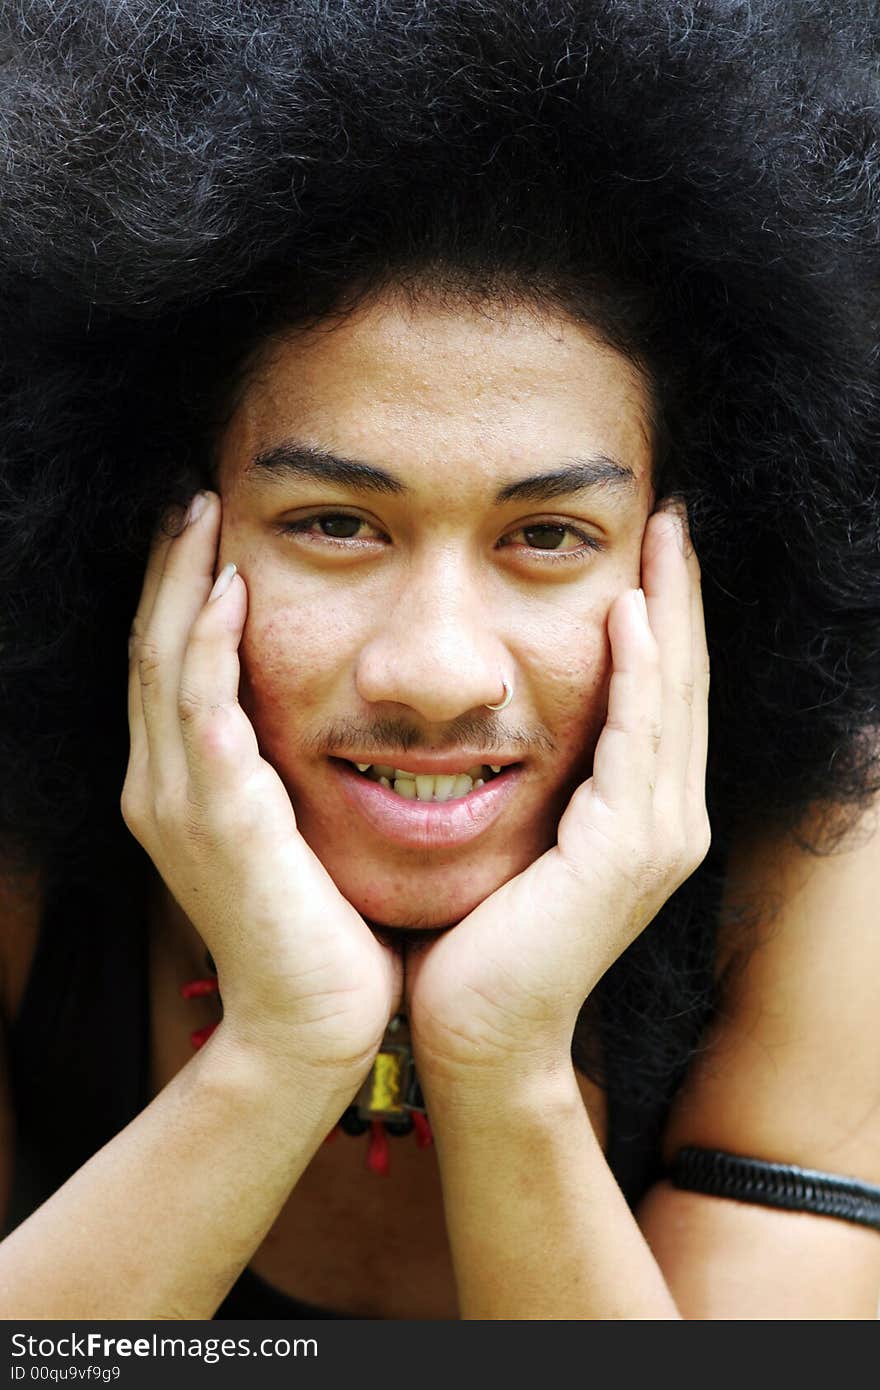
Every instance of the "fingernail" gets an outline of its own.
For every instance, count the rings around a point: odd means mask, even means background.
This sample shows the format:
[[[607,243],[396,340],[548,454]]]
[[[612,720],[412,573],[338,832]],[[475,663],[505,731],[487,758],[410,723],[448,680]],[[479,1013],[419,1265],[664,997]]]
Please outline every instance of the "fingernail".
[[[209,602],[214,601],[222,597],[227,591],[233,578],[237,571],[237,567],[235,563],[230,562],[224,566],[216,580],[209,597]]]
[[[191,526],[203,513],[208,501],[208,494],[204,491],[200,491],[195,494],[190,503],[186,516],[186,524]]]
[[[648,617],[646,601],[644,592],[641,587],[633,591],[633,598],[636,609],[642,619],[647,623]]]

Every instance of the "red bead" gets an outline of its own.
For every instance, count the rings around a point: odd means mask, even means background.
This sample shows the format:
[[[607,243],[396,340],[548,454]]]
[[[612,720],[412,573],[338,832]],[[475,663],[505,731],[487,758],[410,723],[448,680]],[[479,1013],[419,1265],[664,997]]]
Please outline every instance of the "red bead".
[[[192,1045],[196,1049],[200,1048],[208,1039],[218,1026],[218,1022],[214,1022],[192,1032],[190,1036]]]
[[[218,992],[218,982],[216,978],[210,979],[199,979],[191,981],[181,986],[180,991],[182,998],[187,999],[202,997]]]
[[[427,1115],[414,1111],[412,1115],[416,1137],[417,1147],[424,1148],[431,1146],[433,1142],[433,1137],[431,1127]]]
[[[390,1165],[388,1137],[380,1120],[372,1120],[366,1163],[367,1167],[378,1174],[385,1175],[389,1172]]]

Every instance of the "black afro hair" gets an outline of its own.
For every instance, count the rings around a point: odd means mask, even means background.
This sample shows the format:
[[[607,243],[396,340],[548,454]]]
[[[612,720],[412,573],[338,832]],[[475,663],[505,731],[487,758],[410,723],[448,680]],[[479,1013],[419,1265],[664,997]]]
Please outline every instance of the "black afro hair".
[[[58,875],[90,877],[96,860],[123,863],[128,849],[117,803],[126,765],[126,639],[151,534],[164,508],[210,478],[212,440],[252,349],[285,325],[322,317],[352,293],[391,282],[436,283],[452,294],[523,293],[584,316],[646,371],[657,404],[657,488],[685,498],[701,566],[712,667],[708,801],[715,837],[709,857],[601,983],[604,1062],[624,1097],[649,1108],[667,1099],[699,1037],[711,1003],[715,931],[726,852],[737,826],[761,824],[797,835],[807,812],[829,808],[813,850],[826,853],[879,788],[878,351],[880,188],[877,22],[874,0],[184,0],[14,0],[0,15],[0,313],[4,322],[0,366],[0,733],[4,744],[0,834],[10,850]]]

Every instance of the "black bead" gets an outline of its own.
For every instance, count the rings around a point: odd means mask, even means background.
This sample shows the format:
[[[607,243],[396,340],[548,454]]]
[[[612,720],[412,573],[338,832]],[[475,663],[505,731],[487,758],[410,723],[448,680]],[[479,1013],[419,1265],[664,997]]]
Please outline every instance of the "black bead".
[[[359,1136],[366,1132],[369,1127],[369,1121],[363,1120],[358,1114],[356,1107],[352,1106],[345,1111],[338,1122],[344,1133],[353,1136]]]
[[[406,1115],[399,1120],[388,1120],[384,1121],[384,1127],[389,1134],[396,1137],[401,1137],[410,1133],[413,1128],[413,1121],[410,1115]]]

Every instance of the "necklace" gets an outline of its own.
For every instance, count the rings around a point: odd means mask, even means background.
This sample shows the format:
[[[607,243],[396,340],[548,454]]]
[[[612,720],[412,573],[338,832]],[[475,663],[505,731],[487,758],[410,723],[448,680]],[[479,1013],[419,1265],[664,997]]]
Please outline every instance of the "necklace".
[[[369,1135],[365,1164],[373,1172],[386,1176],[390,1169],[389,1137],[400,1138],[414,1132],[417,1148],[427,1148],[434,1142],[415,1068],[407,1017],[403,1012],[391,1017],[370,1071],[353,1101],[326,1137],[325,1143],[332,1143],[341,1132],[350,1136]],[[205,960],[208,976],[188,981],[180,987],[181,996],[186,1000],[216,995],[222,1013],[222,1003],[215,965],[210,953],[206,951]],[[202,1047],[219,1025],[219,1019],[191,1032],[190,1040],[195,1051]]]

